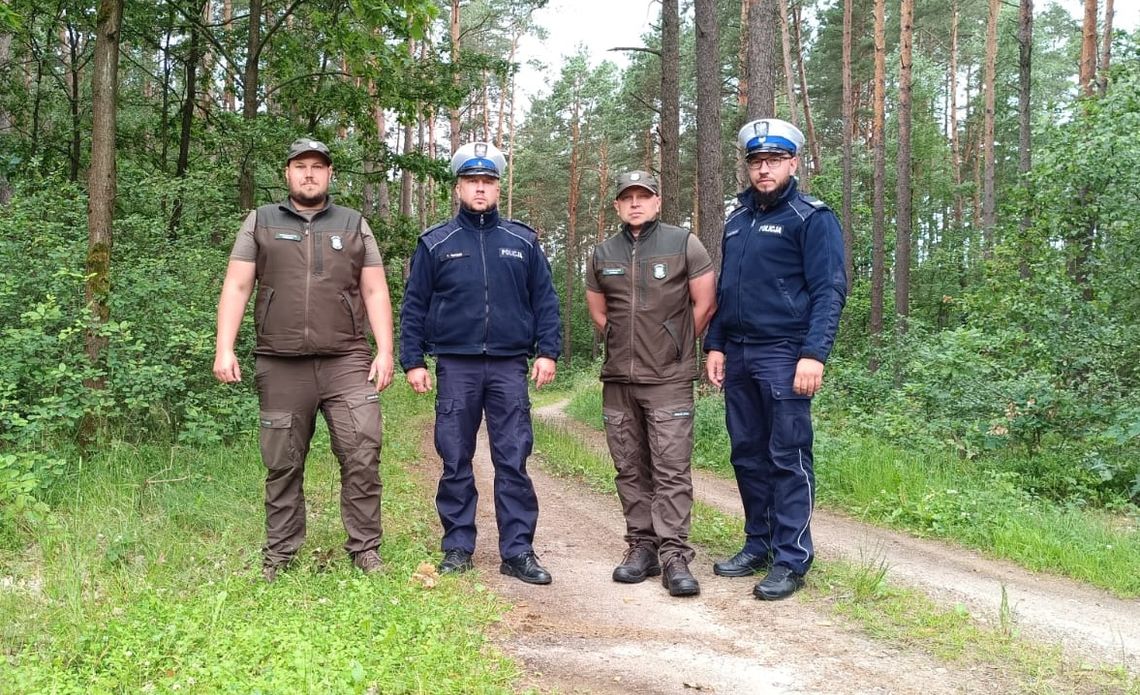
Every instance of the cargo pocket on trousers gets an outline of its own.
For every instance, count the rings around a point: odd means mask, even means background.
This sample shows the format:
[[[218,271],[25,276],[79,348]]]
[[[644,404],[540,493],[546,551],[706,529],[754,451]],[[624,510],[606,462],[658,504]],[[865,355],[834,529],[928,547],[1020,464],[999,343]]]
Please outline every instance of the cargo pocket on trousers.
[[[691,458],[693,443],[693,405],[681,405],[650,410],[648,416],[653,425],[649,434],[653,453],[666,461],[685,461]]]
[[[773,427],[771,437],[771,446],[777,450],[810,449],[813,439],[813,433],[810,410],[811,398],[807,396],[798,394],[790,387],[772,386],[771,391],[773,399]]]
[[[625,460],[628,456],[628,446],[629,439],[627,415],[621,411],[603,408],[602,414],[608,447],[611,455],[615,461]]]
[[[260,411],[260,447],[263,461],[266,467],[271,470],[284,470],[296,466],[297,450],[294,442],[292,424],[292,413],[285,411]]]
[[[380,447],[382,440],[382,420],[379,394],[374,392],[353,396],[347,399],[347,405],[356,435],[356,446],[361,447]]]

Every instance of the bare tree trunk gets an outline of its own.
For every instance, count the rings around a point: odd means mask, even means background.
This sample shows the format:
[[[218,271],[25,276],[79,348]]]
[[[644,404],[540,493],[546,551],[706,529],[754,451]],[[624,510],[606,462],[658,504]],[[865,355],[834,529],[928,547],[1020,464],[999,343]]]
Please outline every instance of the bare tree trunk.
[[[512,75],[510,86],[510,104],[509,127],[511,146],[507,152],[508,162],[507,195],[507,217],[512,219],[513,209],[513,190],[514,168],[514,151],[515,119],[516,111],[515,104],[516,86],[517,78]]]
[[[258,105],[257,91],[259,76],[259,62],[261,43],[261,33],[260,24],[262,13],[261,0],[249,0],[249,31],[247,39],[247,54],[242,86],[243,109],[242,114],[244,123],[250,127],[256,118]],[[239,184],[239,207],[244,210],[253,209],[255,200],[253,164],[250,160],[253,154],[251,146],[242,156]]]
[[[92,80],[92,111],[91,162],[88,174],[88,244],[86,264],[85,298],[92,314],[93,324],[87,329],[85,340],[87,357],[92,365],[100,365],[108,339],[98,333],[111,316],[109,307],[114,213],[117,183],[116,156],[116,129],[120,30],[122,22],[123,0],[100,0],[98,5]],[[103,389],[104,383],[100,378],[88,383],[90,388]],[[93,424],[88,420],[83,429],[89,434]]]
[[[489,81],[489,73],[485,68],[482,72],[482,119],[483,125],[482,140],[486,142],[490,142],[490,104]]]
[[[699,163],[698,178],[699,183],[698,210],[700,225],[700,239],[712,258],[714,267],[720,268],[724,217],[723,212],[721,134],[721,90],[719,32],[715,0],[695,0],[696,57],[697,77],[697,157]],[[753,102],[750,94],[749,105],[751,110]],[[755,79],[756,74],[750,74],[750,80]]]
[[[754,4],[750,4],[748,23],[748,71],[749,79],[748,110],[747,115],[749,119],[775,117],[776,51],[776,38],[775,34],[778,23],[776,0],[757,0]]]
[[[11,35],[5,32],[0,34],[0,65],[7,66],[10,58]],[[6,137],[12,130],[12,122],[11,117],[4,104],[0,102],[0,138]],[[12,187],[4,174],[0,171],[0,206],[4,206],[10,202],[12,194]]]
[[[852,75],[852,54],[853,10],[854,0],[844,0],[842,51],[842,83],[843,87],[842,106],[843,137],[842,142],[842,220],[845,256],[845,264],[848,292],[852,289],[854,278],[854,262],[853,171],[853,142],[855,125],[854,118],[854,93]]]
[[[885,156],[886,152],[885,139],[885,0],[874,0],[874,64],[872,132],[874,169],[873,178],[872,213],[872,263],[870,329],[873,343],[876,347],[881,344],[884,316],[885,256],[885,193],[886,171]],[[874,372],[878,367],[878,358],[873,356],[869,367]]]
[[[412,215],[413,173],[406,168],[401,171],[401,179],[399,209],[399,214],[409,219]],[[413,130],[412,124],[408,123],[403,127],[403,142],[402,151],[403,155],[409,155],[414,151]],[[415,54],[415,39],[409,38],[407,40],[408,54],[414,58]]]
[[[738,55],[739,90],[737,96],[738,112],[742,114],[748,114],[748,95],[749,91],[748,60],[749,36],[747,32],[741,31],[740,44]],[[743,190],[748,182],[742,160],[735,162],[736,190]],[[756,4],[759,0],[741,0],[740,27],[747,27],[751,7]],[[697,233],[695,225],[693,232]],[[699,160],[697,166],[699,172]],[[698,211],[694,211],[695,216]]]
[[[1079,86],[1081,95],[1087,97],[1093,95],[1096,81],[1097,51],[1097,0],[1084,0],[1084,13],[1082,27],[1082,41],[1079,62]]]
[[[199,27],[191,22],[189,41],[189,56],[185,66],[185,91],[182,105],[178,156],[175,175],[179,179],[184,178],[188,169],[189,152],[196,96],[197,74],[201,49],[201,39]],[[174,239],[180,226],[183,212],[183,200],[180,193],[176,198],[173,207],[168,229],[168,237]],[[203,4],[208,7],[208,1]]]
[[[69,85],[68,98],[71,121],[71,126],[69,152],[69,180],[78,182],[81,157],[82,144],[81,140],[82,124],[80,113],[80,89],[81,75],[79,37],[78,29],[69,22],[65,32],[65,46],[69,59],[68,63]],[[165,139],[162,146],[165,147]]]
[[[577,218],[581,176],[579,166],[581,127],[580,121],[581,109],[581,84],[575,84],[571,120],[571,130],[568,205],[567,210],[568,215],[565,254],[566,265],[565,284],[565,307],[563,311],[563,331],[564,359],[567,365],[572,364],[572,323],[574,289],[578,266],[577,255]]]
[[[956,229],[961,229],[963,222],[963,202],[961,190],[962,176],[961,150],[959,141],[958,108],[957,96],[958,88],[957,76],[958,70],[958,39],[959,11],[958,0],[952,0],[950,37],[949,92],[950,105],[948,109],[952,172],[954,183],[954,213],[953,218]]]
[[[451,62],[453,66],[457,66],[460,59],[460,0],[451,0],[450,32],[451,42]],[[450,138],[451,152],[455,152],[461,144],[460,125],[460,113],[458,107],[452,107],[449,113]],[[459,84],[459,74],[454,74],[453,83],[458,90]]]
[[[1101,57],[1099,69],[1100,74],[1099,85],[1099,93],[1102,97],[1106,94],[1109,82],[1109,74],[1112,44],[1114,9],[1114,0],[1105,0],[1105,15],[1101,53]]]
[[[504,123],[506,119],[506,113],[508,106],[508,93],[510,102],[509,107],[513,116],[514,102],[513,77],[500,80],[500,92],[502,96],[499,104],[495,142],[496,147],[503,150],[504,134]],[[513,63],[517,52],[518,44],[523,32],[521,25],[513,32],[511,47],[508,57],[508,63]]]
[[[989,13],[987,21],[987,37],[983,84],[984,94],[983,160],[984,171],[983,175],[982,208],[983,258],[990,258],[993,251],[996,220],[996,201],[995,190],[996,168],[995,137],[996,95],[997,30],[1000,13],[1000,0],[989,0]]]
[[[659,219],[670,224],[678,224],[680,220],[680,96],[679,69],[680,61],[678,0],[662,0],[661,19],[662,23],[661,86],[661,162],[660,181],[662,203]]]
[[[911,138],[912,100],[913,32],[914,0],[900,0],[900,48],[898,136],[897,169],[897,196],[895,274],[895,308],[898,321],[896,328],[899,334],[906,333],[909,314],[910,256],[912,227]]]
[[[821,144],[816,135],[814,120],[812,116],[811,103],[806,75],[802,37],[802,25],[800,11],[801,6],[798,2],[793,8],[793,18],[792,29],[793,35],[794,55],[798,57],[798,69],[801,95],[809,150],[811,154],[811,174],[819,174],[822,170]]]
[[[1028,175],[1031,169],[1031,79],[1033,12],[1033,0],[1019,0],[1019,26],[1018,31],[1019,53],[1019,156],[1018,169],[1023,187],[1031,186]],[[1031,205],[1027,195],[1020,225],[1023,247],[1027,252],[1028,241],[1025,237],[1032,223]],[[1033,274],[1028,259],[1028,253],[1022,252],[1019,264],[1019,276],[1025,280]]]
[[[609,149],[607,139],[601,138],[598,156],[598,190],[597,197],[599,204],[596,219],[595,242],[599,244],[605,240],[607,228],[607,211],[609,207],[606,203],[611,199],[612,193],[609,189],[609,183],[611,176],[609,164]],[[599,347],[604,335],[595,327],[593,331],[593,340],[591,344],[591,360],[595,360],[598,356]]]
[[[783,65],[789,117],[789,121],[798,127],[800,123],[795,92],[795,70],[792,59],[792,49],[788,18],[788,7],[787,0],[777,0]],[[805,171],[809,168],[805,166]]]
[[[204,113],[209,113],[213,104],[213,87],[214,83],[213,76],[215,61],[213,53],[208,42],[199,46],[199,55],[200,63],[196,74],[200,77],[198,87],[198,108]],[[202,0],[201,24],[203,28],[191,27],[192,32],[197,29],[200,38],[200,32],[213,23],[213,0]]]
[[[225,67],[223,90],[223,108],[230,113],[236,111],[236,94],[234,82],[234,65],[227,57]],[[233,31],[233,0],[223,0],[223,12],[222,17],[223,33],[227,38]]]

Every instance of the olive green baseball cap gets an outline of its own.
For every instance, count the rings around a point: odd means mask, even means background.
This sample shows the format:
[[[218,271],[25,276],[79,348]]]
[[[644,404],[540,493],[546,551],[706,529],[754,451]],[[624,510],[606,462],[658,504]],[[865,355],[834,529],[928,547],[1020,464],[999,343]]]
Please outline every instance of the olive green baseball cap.
[[[292,142],[290,146],[286,162],[287,163],[304,154],[312,152],[322,155],[331,166],[332,161],[329,148],[322,142],[309,138],[300,138]]]
[[[640,170],[635,170],[621,174],[616,180],[615,199],[621,195],[627,189],[635,186],[644,188],[656,196],[660,194],[658,183],[655,177],[648,172]]]

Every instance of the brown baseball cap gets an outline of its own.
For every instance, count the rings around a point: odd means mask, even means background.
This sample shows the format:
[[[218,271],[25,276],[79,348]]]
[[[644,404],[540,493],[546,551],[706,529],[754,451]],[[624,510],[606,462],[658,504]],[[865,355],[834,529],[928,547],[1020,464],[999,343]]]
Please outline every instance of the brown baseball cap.
[[[304,154],[312,152],[322,155],[331,166],[332,161],[329,149],[324,143],[314,139],[308,138],[299,138],[293,142],[290,146],[286,162],[287,163]]]
[[[659,187],[656,178],[648,172],[640,170],[634,170],[622,174],[618,177],[616,182],[615,199],[618,197],[627,189],[635,186],[644,188],[649,191],[655,196],[659,195]]]

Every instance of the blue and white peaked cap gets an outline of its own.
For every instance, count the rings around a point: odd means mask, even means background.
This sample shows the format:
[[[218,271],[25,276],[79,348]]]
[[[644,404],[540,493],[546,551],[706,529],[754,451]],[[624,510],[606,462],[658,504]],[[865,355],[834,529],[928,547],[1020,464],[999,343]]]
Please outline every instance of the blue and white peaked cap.
[[[450,166],[453,174],[458,177],[464,176],[485,175],[500,178],[506,167],[506,159],[500,150],[490,143],[478,141],[466,144],[457,149],[451,160]]]
[[[746,159],[757,153],[767,152],[797,155],[799,151],[805,144],[805,138],[802,132],[794,125],[786,121],[778,119],[757,119],[745,124],[738,133],[738,140]]]

